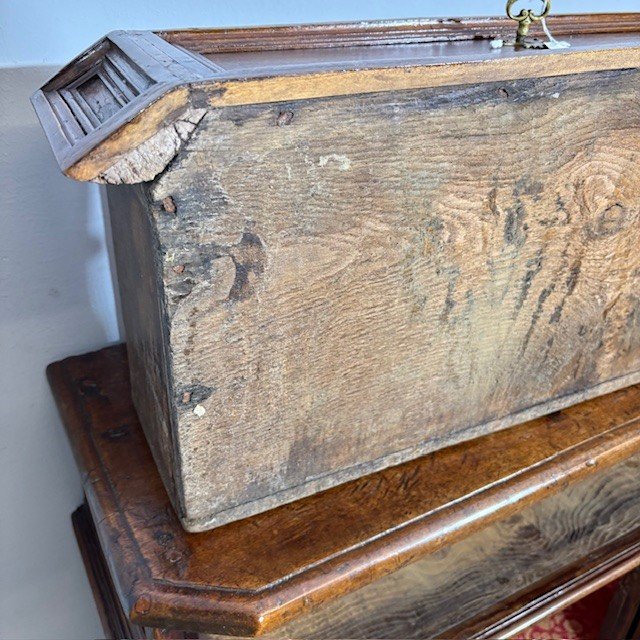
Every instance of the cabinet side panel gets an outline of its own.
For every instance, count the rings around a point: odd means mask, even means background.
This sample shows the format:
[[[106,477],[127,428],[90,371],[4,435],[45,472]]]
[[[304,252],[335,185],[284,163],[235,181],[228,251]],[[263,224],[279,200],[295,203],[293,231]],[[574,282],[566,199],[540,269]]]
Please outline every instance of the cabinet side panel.
[[[640,182],[637,169],[640,156],[640,73],[632,70],[231,108],[210,111],[167,171],[152,185],[151,196],[159,204],[170,197],[174,214],[157,214],[158,233],[165,250],[163,264],[187,512],[202,527],[256,512],[439,448],[514,424],[640,380]]]
[[[155,224],[145,191],[146,185],[119,185],[107,187],[112,232],[131,380],[132,398],[158,468],[175,507],[181,514],[179,459],[174,453],[174,442],[172,428],[173,409],[169,401],[169,384],[168,342],[164,306],[164,292],[160,275],[160,247],[155,230]]]

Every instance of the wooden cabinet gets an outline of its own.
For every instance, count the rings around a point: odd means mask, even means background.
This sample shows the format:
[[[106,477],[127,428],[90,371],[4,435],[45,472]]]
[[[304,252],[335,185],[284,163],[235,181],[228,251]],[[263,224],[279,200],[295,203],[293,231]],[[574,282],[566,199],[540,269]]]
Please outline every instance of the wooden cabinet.
[[[488,39],[514,29],[500,20],[376,23],[263,29],[112,33],[74,61],[34,96],[34,103],[63,170],[74,179],[107,182],[135,405],[175,509],[187,530],[198,531],[241,519],[474,437],[478,437],[640,381],[639,133],[640,45],[637,17],[558,18],[558,33],[571,32],[571,49],[555,51],[492,50]]]
[[[166,628],[194,633],[277,638],[357,638],[506,637],[640,565],[640,386],[633,386],[517,426],[451,447],[249,518],[202,533],[185,533],[170,504],[131,403],[125,348],[120,346],[53,364],[47,372],[81,471],[88,508],[75,516],[76,527],[103,610],[116,636],[161,632]]]

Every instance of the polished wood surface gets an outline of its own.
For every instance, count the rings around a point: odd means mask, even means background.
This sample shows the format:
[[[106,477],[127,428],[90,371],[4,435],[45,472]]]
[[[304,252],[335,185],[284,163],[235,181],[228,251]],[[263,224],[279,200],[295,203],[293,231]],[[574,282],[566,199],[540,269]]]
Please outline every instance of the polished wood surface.
[[[329,603],[442,549],[573,486],[595,485],[613,465],[635,464],[632,457],[640,452],[640,387],[631,387],[523,425],[429,455],[251,518],[203,534],[185,534],[172,510],[131,405],[125,349],[119,346],[52,364],[47,371],[83,476],[85,491],[121,602],[135,624],[243,635],[264,633],[311,612],[321,603]],[[635,503],[626,499],[621,506],[625,522],[631,522]],[[605,502],[616,503],[615,494],[594,490]],[[602,539],[598,533],[586,547],[594,551]]]
[[[512,637],[536,620],[578,599],[638,564],[640,560],[640,479],[638,475],[640,455],[630,459],[569,486],[557,493],[522,508],[517,513],[481,528],[471,534],[357,590],[324,605],[265,636],[269,638],[303,638],[321,640],[328,638],[410,639],[442,638],[463,640],[474,637]]]
[[[559,50],[491,50],[487,39],[514,32],[513,22],[505,19],[466,19],[369,22],[356,24],[324,25],[225,30],[165,31],[159,35],[149,32],[113,32],[78,57],[33,96],[33,102],[61,168],[74,179],[129,184],[149,180],[162,171],[191,134],[205,110],[226,106],[506,80],[518,78],[545,77],[640,66],[640,21],[637,14],[603,14],[591,16],[556,16],[558,35],[571,38],[572,48]]]
[[[208,59],[240,77],[255,78],[270,75],[299,75],[334,70],[361,70],[375,68],[425,66],[433,67],[444,64],[460,64],[487,61],[517,60],[535,57],[535,49],[521,50],[509,48],[488,53],[486,40],[471,40],[446,44],[403,45],[389,44],[358,46],[342,46],[318,51],[313,49],[261,51],[237,53],[217,53],[208,55]],[[637,34],[601,34],[597,36],[567,36],[574,51],[592,50],[594,46],[602,50],[632,47],[637,44]]]
[[[518,637],[521,630],[592,592],[628,571],[613,598],[600,637],[604,640],[623,640],[632,637],[633,620],[640,605],[633,570],[640,562],[640,531],[636,529],[633,534],[617,539],[615,543],[590,553],[588,557],[564,569],[566,562],[561,561],[548,578],[541,580],[529,590],[521,590],[516,597],[506,598],[490,610],[446,631],[446,638],[463,638]],[[404,637],[428,638],[430,633],[442,638],[444,627],[438,627],[448,617],[464,618],[468,603],[460,602],[442,613],[439,607],[451,600],[438,584],[415,602],[402,602],[407,590],[387,593],[387,602],[381,602],[380,595],[372,600],[354,593],[360,602],[337,603],[337,612],[332,604],[262,637],[268,638],[285,637],[291,638],[308,637],[335,638],[353,637],[364,628],[370,631],[377,629],[377,638]],[[73,514],[74,529],[90,577],[97,576],[91,583],[99,611],[106,612],[104,619],[105,637],[115,640],[121,638],[168,640],[187,639],[220,640],[226,636],[175,629],[144,627],[129,622],[109,577],[108,563],[100,547],[88,507],[84,505]],[[478,572],[467,576],[480,594],[483,586],[489,586],[495,593],[501,588],[508,592],[510,562],[507,566],[477,567],[486,581],[484,585],[478,581]],[[543,549],[546,543],[541,535],[531,536],[531,523],[520,522],[523,538],[515,543],[521,547],[526,543],[528,563],[538,563],[529,550],[532,540]],[[458,556],[470,568],[473,564],[473,555],[485,551],[485,545],[475,546],[470,538],[470,548],[460,549],[464,556]],[[422,570],[431,568],[423,583],[426,587],[435,567],[442,567],[442,558],[434,557],[432,567],[419,563]],[[448,584],[460,595],[460,573],[459,569]],[[390,602],[394,605],[393,614],[380,608]],[[433,594],[439,588],[444,600],[434,599]],[[413,580],[420,579],[419,571],[414,571]],[[406,581],[398,580],[395,585],[406,586]],[[424,596],[432,602],[425,608]],[[423,617],[428,611],[433,615],[433,619]],[[456,551],[447,554],[455,558]],[[401,604],[405,612],[397,610]],[[528,574],[536,572],[529,567]],[[506,551],[510,542],[502,547]],[[539,568],[544,570],[544,560]]]
[[[394,89],[439,86],[437,66],[462,65],[466,64],[480,65],[480,69],[489,72],[489,61],[495,66],[507,66],[524,70],[521,77],[544,77],[548,74],[529,76],[525,70],[528,64],[535,65],[535,60],[554,66],[560,62],[551,55],[553,50],[505,48],[491,50],[485,38],[441,43],[426,43],[406,45],[392,44],[345,46],[323,49],[278,49],[274,50],[236,53],[215,53],[207,55],[207,59],[239,78],[253,79],[268,76],[302,76],[308,74],[357,71],[372,69],[385,70],[395,67],[410,68],[427,66],[431,75],[430,79],[420,79],[430,84],[408,87],[399,86]],[[596,35],[574,35],[566,36],[573,54],[589,51],[601,53],[610,50],[618,50],[637,47],[639,33],[604,33]],[[221,105],[243,104],[238,97],[225,96],[219,100]],[[455,80],[458,70],[448,69],[450,84],[460,84]],[[337,88],[332,90],[327,87],[327,95],[338,95]],[[294,98],[327,97],[322,95],[303,95]],[[270,101],[256,97],[252,102],[260,103]],[[309,86],[308,91],[319,91]],[[263,89],[271,85],[262,83]]]
[[[199,29],[186,29],[157,32],[161,37],[171,43],[204,55],[231,53],[257,52],[367,46],[420,44],[432,42],[447,42],[511,37],[514,33],[514,22],[504,17],[484,17],[476,17],[366,21],[347,23],[306,24],[239,28]],[[637,13],[594,13],[573,15],[554,15],[548,20],[556,36],[588,35],[609,33],[637,33],[640,26]]]

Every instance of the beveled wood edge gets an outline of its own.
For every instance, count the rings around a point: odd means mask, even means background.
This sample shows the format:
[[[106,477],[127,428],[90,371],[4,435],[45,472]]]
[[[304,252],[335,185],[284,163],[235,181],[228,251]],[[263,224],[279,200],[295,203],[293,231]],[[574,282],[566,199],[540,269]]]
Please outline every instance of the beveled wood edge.
[[[105,182],[104,172],[159,132],[174,125],[188,108],[188,87],[190,83],[206,77],[215,71],[211,67],[178,47],[169,44],[151,31],[113,31],[87,49],[65,66],[32,95],[31,101],[58,163],[64,174],[76,180],[84,181]],[[126,104],[115,114],[78,139],[71,141],[65,133],[62,118],[54,109],[47,96],[54,94],[99,65],[111,47],[115,47],[136,67],[151,79],[150,86]],[[157,167],[158,173],[167,165],[165,160]]]
[[[232,53],[317,48],[328,48],[369,45],[392,45],[494,38],[514,34],[514,22],[504,16],[479,16],[479,17],[423,18],[332,23],[259,26],[228,28],[157,30],[156,34],[171,43],[201,54]],[[562,36],[607,33],[624,33],[640,31],[640,13],[595,13],[554,15],[547,20],[555,35]]]
[[[513,30],[512,21],[502,18],[463,18],[455,19],[390,21],[234,29],[149,32],[113,32],[82,53],[32,96],[32,102],[62,171],[69,177],[81,181],[132,183],[145,181],[130,172],[116,172],[105,178],[105,173],[119,162],[132,158],[132,165],[141,161],[134,153],[157,134],[172,127],[189,107],[202,110],[253,103],[266,103],[388,91],[572,74],[640,66],[640,47],[602,50],[595,56],[589,51],[559,50],[505,60],[495,59],[467,62],[343,71],[328,70],[305,74],[250,78],[225,71],[199,55],[198,49],[214,50],[217,42],[226,51],[270,50],[274,49],[415,43],[494,37]],[[154,74],[155,84],[82,139],[72,145],[65,137],[58,117],[45,97],[46,92],[60,87],[96,63],[110,42],[126,49],[128,56],[142,67],[152,61],[156,68],[166,65],[165,73]],[[640,32],[640,13],[554,16],[554,28],[558,35]],[[145,168],[144,179],[160,174],[177,153],[177,148],[167,156],[159,154],[153,166]]]
[[[448,630],[446,637],[451,640],[473,638],[507,638],[516,636],[538,621],[562,609],[619,578],[630,573],[640,565],[640,528],[602,548],[553,577],[521,592],[485,615],[479,616],[457,627]],[[99,547],[95,530],[88,507],[84,503],[72,515],[73,526],[80,549],[94,592],[96,603],[109,638],[147,638],[140,627],[122,623],[119,604],[110,580],[96,581],[91,579],[92,574],[102,574],[106,569],[104,555]],[[165,629],[154,628],[154,637],[159,640],[185,636],[169,632]]]
[[[634,570],[640,566],[640,527],[632,532],[598,550],[555,576],[517,594],[488,613],[475,618],[447,631],[447,638],[454,640],[501,638],[513,638],[532,625],[552,614],[568,606]]]
[[[259,635],[277,628],[317,606],[363,586],[451,543],[554,493],[598,470],[610,467],[640,451],[640,419],[635,419],[552,456],[480,492],[456,502],[394,530],[387,535],[364,543],[298,574],[257,590],[232,590],[225,588],[181,585],[177,587],[153,578],[139,558],[139,551],[132,536],[118,536],[118,544],[111,544],[112,533],[128,530],[128,525],[90,438],[76,436],[72,431],[74,424],[88,432],[87,417],[72,394],[64,361],[48,366],[47,375],[80,468],[86,497],[103,547],[109,549],[110,567],[118,594],[133,623],[145,626],[184,628],[234,635]],[[472,502],[471,516],[461,520],[457,514]]]
[[[443,508],[434,515],[430,514],[392,532],[387,536],[372,541],[308,571],[306,576],[295,577],[287,584],[276,585],[271,601],[282,602],[282,611],[273,620],[270,612],[266,613],[260,633],[277,627],[311,607],[363,586],[444,547],[462,539],[500,519],[516,513],[526,506],[550,496],[598,470],[608,468],[640,451],[639,420],[628,423],[541,462],[514,476],[489,488]],[[338,574],[341,585],[326,583],[326,572]],[[466,509],[473,514],[461,522],[458,513],[465,508],[465,504],[473,505],[473,510]],[[298,595],[304,592],[304,600]]]
[[[447,632],[447,638],[467,638],[514,637],[533,624],[595,591],[640,566],[640,529],[590,555],[586,561],[579,562],[552,579],[522,593],[486,615],[479,617]],[[72,518],[75,531],[88,574],[103,570],[104,558],[101,550],[89,554],[89,550],[93,551],[95,531],[87,506],[83,505],[74,512]],[[111,631],[112,627],[122,629],[120,618],[107,612],[107,618],[103,621],[110,637],[143,638],[138,627],[127,626],[130,630],[126,632]],[[114,593],[108,589],[109,584],[97,584],[95,591],[97,604],[102,617],[106,604],[109,611],[117,608],[117,601],[113,600]],[[157,628],[155,638],[175,637]]]

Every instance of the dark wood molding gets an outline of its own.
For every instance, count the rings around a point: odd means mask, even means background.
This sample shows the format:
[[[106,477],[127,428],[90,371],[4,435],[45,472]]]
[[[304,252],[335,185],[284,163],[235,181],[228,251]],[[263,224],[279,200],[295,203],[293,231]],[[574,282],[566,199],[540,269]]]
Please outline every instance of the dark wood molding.
[[[106,638],[114,638],[141,639],[146,638],[144,631],[136,625],[131,624],[118,599],[105,557],[102,551],[89,510],[86,505],[81,505],[71,516],[73,528],[94,597]]]
[[[85,491],[102,546],[109,557],[117,591],[132,622],[145,626],[170,626],[238,635],[255,635],[274,629],[324,602],[342,596],[517,511],[639,452],[640,386],[634,386],[530,422],[383,471],[259,515],[201,534],[185,534],[172,510],[130,402],[125,348],[118,346],[51,365],[47,373],[82,473]]]
[[[137,114],[155,104],[157,114],[153,132],[176,120],[184,110],[183,101],[171,102],[163,108],[167,96],[181,84],[196,81],[211,73],[211,67],[200,62],[180,49],[171,46],[151,32],[118,32],[109,34],[84,52],[74,61],[65,67],[32,96],[32,102],[59,164],[65,170],[73,166],[91,150],[125,125],[132,122]]]
[[[423,43],[460,41],[510,36],[514,34],[514,22],[506,17],[425,18],[338,23],[290,25],[236,28],[167,30],[156,33],[171,43],[202,54],[236,53],[245,52],[345,47],[418,44]],[[640,13],[596,13],[590,14],[555,15],[547,20],[555,36],[584,35],[607,33],[640,33]]]

